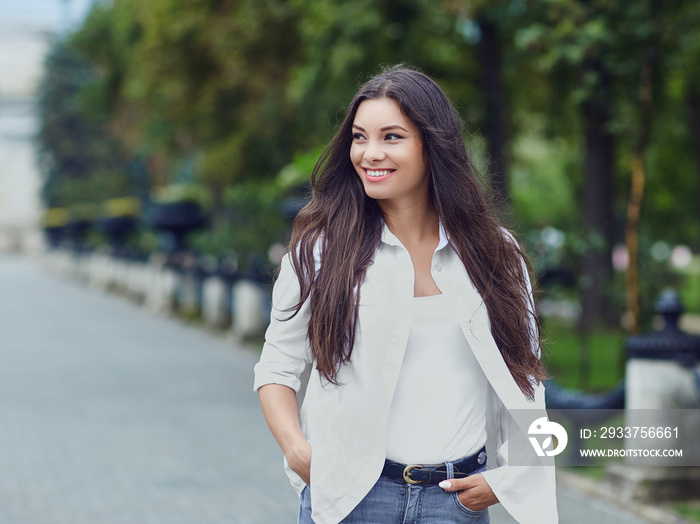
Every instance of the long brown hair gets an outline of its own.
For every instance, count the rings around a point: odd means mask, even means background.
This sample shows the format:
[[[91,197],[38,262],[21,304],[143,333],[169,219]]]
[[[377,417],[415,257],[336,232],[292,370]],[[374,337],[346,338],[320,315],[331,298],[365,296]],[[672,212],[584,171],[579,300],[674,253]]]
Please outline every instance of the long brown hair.
[[[430,196],[450,240],[487,307],[494,339],[517,385],[531,399],[535,393],[532,381],[546,380],[546,370],[532,350],[534,341],[539,342],[539,328],[529,296],[521,261],[525,260],[529,273],[530,267],[523,250],[507,237],[490,209],[464,142],[460,118],[439,86],[424,73],[402,66],[395,66],[385,70],[365,83],[351,101],[342,124],[320,157],[312,173],[312,199],[296,216],[290,246],[292,263],[300,283],[300,301],[292,309],[296,315],[306,300],[311,300],[308,339],[319,373],[332,384],[336,384],[339,367],[350,360],[354,344],[359,308],[359,289],[374,253],[380,242],[384,220],[382,212],[376,201],[368,197],[351,161],[352,126],[358,106],[366,99],[390,98],[397,102],[403,114],[418,127],[430,175]],[[320,268],[315,268],[314,247],[323,253]]]

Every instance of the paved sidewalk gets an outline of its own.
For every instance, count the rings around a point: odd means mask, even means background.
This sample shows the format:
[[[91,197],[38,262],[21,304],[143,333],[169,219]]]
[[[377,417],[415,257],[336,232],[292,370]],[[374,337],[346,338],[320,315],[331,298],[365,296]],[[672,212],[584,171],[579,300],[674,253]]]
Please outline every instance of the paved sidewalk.
[[[233,524],[294,523],[296,499],[281,471],[281,456],[267,430],[252,389],[252,368],[258,357],[209,334],[154,315],[125,301],[42,272],[22,259],[0,257],[0,524]]]
[[[296,499],[281,470],[281,456],[266,427],[252,389],[252,368],[258,356],[208,333],[154,315],[125,301],[43,272],[26,260],[4,256],[0,260],[0,524],[293,524],[296,520]],[[629,524],[646,522],[610,504],[564,488],[560,489],[561,523]],[[512,522],[498,510],[492,512],[493,524]]]

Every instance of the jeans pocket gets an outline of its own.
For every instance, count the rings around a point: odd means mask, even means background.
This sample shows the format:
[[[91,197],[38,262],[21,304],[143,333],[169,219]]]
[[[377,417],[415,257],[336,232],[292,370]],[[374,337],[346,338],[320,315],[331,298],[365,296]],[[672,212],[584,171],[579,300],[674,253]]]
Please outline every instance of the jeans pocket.
[[[483,514],[487,509],[487,508],[477,511],[478,510],[473,510],[464,505],[459,499],[459,492],[452,492],[453,499],[458,507],[460,509],[469,515],[473,515],[477,516]]]

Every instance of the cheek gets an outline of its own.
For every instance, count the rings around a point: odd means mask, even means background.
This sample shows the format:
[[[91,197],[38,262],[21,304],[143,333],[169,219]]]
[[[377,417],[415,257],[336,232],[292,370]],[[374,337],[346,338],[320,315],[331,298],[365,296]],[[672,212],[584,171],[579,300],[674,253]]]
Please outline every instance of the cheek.
[[[362,158],[362,153],[361,149],[355,146],[352,146],[350,150],[350,157],[351,163],[354,165],[357,170],[357,165],[361,162]]]
[[[353,165],[357,164],[358,161],[360,156],[357,147],[354,145],[350,147],[350,160],[353,164]]]

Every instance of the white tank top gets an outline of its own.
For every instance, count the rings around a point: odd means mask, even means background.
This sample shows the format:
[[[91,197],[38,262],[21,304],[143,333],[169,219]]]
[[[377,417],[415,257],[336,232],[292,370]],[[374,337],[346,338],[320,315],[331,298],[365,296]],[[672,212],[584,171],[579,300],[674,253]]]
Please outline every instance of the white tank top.
[[[443,294],[425,297],[415,297],[412,327],[389,414],[386,431],[386,454],[388,459],[406,464],[435,464],[459,459],[477,452],[486,443],[485,414],[487,380],[463,334],[455,316]]]

